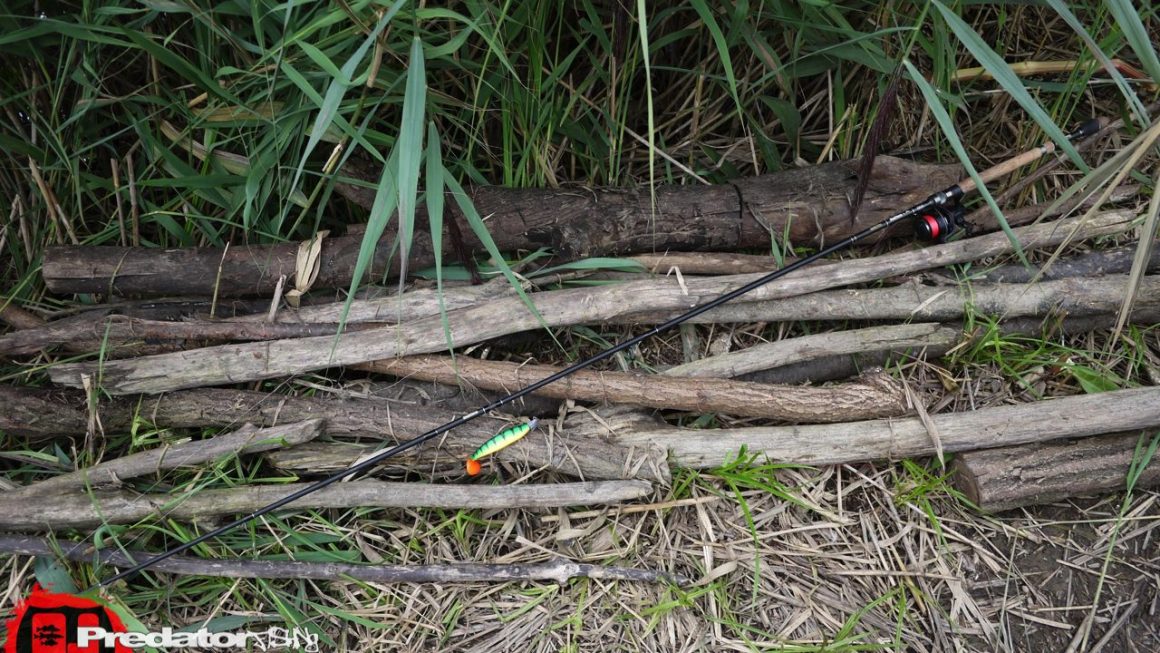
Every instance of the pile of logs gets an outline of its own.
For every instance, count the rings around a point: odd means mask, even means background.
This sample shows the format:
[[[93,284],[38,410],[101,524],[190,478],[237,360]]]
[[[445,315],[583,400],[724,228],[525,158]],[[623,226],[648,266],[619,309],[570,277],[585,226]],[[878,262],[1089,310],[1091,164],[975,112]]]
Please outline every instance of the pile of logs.
[[[502,249],[551,247],[564,259],[608,254],[636,258],[644,273],[616,275],[615,283],[526,293],[536,311],[504,280],[446,288],[442,298],[430,287],[354,299],[341,337],[335,338],[343,303],[308,300],[349,283],[358,236],[324,239],[317,262],[320,272],[302,307],[290,309],[271,297],[293,280],[299,245],[168,251],[106,247],[61,247],[48,251],[43,268],[46,285],[56,293],[99,293],[107,303],[48,321],[10,305],[0,315],[11,329],[0,335],[0,356],[23,360],[49,350],[102,354],[98,360],[50,365],[54,389],[0,386],[0,431],[33,440],[123,431],[142,418],[160,428],[234,427],[213,439],[165,446],[11,490],[24,499],[0,503],[0,530],[37,530],[136,522],[157,513],[188,520],[248,512],[300,488],[299,484],[205,491],[189,497],[131,493],[119,487],[129,478],[238,455],[259,455],[286,473],[306,477],[343,468],[383,446],[430,430],[490,399],[552,374],[556,367],[474,357],[462,348],[529,332],[579,325],[652,325],[753,279],[774,264],[769,257],[694,252],[769,247],[770,234],[788,234],[795,245],[833,242],[955,181],[958,169],[882,159],[856,223],[844,211],[852,180],[847,164],[835,164],[716,187],[663,189],[654,215],[645,196],[627,192],[480,190],[474,198]],[[1014,251],[1007,235],[997,232],[925,248],[908,244],[884,253],[820,265],[789,275],[697,320],[720,324],[855,320],[877,326],[780,340],[701,358],[706,346],[687,330],[685,363],[651,374],[608,371],[580,372],[512,406],[550,425],[497,456],[577,478],[575,483],[510,485],[397,482],[363,479],[332,486],[295,505],[305,508],[365,506],[546,507],[621,501],[642,497],[670,478],[670,465],[708,469],[734,460],[741,449],[779,462],[821,465],[953,454],[957,483],[984,510],[999,510],[1121,487],[1140,435],[1160,429],[1160,388],[1150,387],[929,415],[921,395],[877,367],[892,361],[936,358],[972,340],[963,323],[968,311],[1000,316],[1007,334],[1111,327],[1125,297],[1132,249],[1100,252],[1062,261],[1035,281],[1022,266],[995,269],[960,283],[939,272],[949,265],[979,263]],[[1010,213],[1022,250],[1046,249],[1132,230],[1135,210],[1117,210],[1036,223],[1043,207]],[[419,471],[430,479],[460,480],[464,456],[511,421],[492,415],[466,424],[432,446],[409,450],[383,470],[387,475]],[[306,397],[236,387],[336,368],[400,380]],[[766,425],[703,429],[673,426],[659,417],[656,409],[696,414],[717,413]],[[1132,321],[1155,323],[1160,312],[1160,278],[1148,276],[1135,297]],[[411,270],[433,258],[429,239],[418,238]],[[371,275],[389,274],[389,246],[383,246]],[[1152,463],[1139,483],[1160,482],[1160,465]],[[480,245],[468,239],[461,256]]]

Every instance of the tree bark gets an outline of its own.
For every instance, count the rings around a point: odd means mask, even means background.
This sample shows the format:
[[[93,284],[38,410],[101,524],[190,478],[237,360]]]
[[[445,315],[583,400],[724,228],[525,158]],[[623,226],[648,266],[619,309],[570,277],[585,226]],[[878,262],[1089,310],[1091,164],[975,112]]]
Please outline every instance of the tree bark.
[[[100,492],[75,496],[37,495],[0,503],[0,529],[23,531],[31,530],[90,529],[106,524],[134,523],[153,518],[195,521],[230,515],[248,514],[304,488],[307,484],[294,484],[199,490],[182,496],[121,492]],[[615,503],[640,498],[653,491],[648,481],[628,480],[538,485],[436,485],[412,482],[398,483],[364,479],[325,487],[294,502],[292,510],[367,507],[391,508],[498,509],[527,508],[547,508]]]
[[[1132,464],[1138,444],[1143,436],[1146,444],[1153,431],[1120,433],[1069,441],[1036,443],[1018,446],[967,452],[957,455],[952,466],[954,485],[975,505],[988,512],[997,512],[1025,506],[1048,503],[1079,496],[1096,494],[1125,489],[1126,476]],[[1160,456],[1156,456],[1143,470],[1136,484],[1137,489],[1160,485]]]
[[[919,164],[890,157],[880,157],[857,223],[849,221],[847,199],[855,180],[850,163],[838,162],[755,177],[715,186],[664,186],[657,189],[655,213],[647,189],[516,189],[480,186],[471,191],[471,199],[481,215],[490,215],[488,228],[501,251],[552,249],[560,260],[670,250],[728,250],[771,247],[771,233],[780,238],[787,230],[794,244],[833,242],[861,230],[959,180],[959,166]],[[47,286],[55,293],[102,293],[128,295],[211,295],[216,288],[218,297],[271,293],[281,274],[293,279],[298,243],[268,246],[233,245],[229,248],[158,249],[80,246],[48,247],[42,272]],[[324,239],[316,288],[347,287],[351,281],[362,236],[355,235]],[[378,279],[398,268],[398,256],[391,262],[397,220],[393,220],[381,240],[366,279]],[[430,234],[417,229],[409,258],[411,270],[434,264]],[[467,232],[466,245],[475,254],[486,252],[477,238]],[[428,223],[420,208],[415,224]],[[447,206],[457,206],[449,196]]]
[[[560,399],[636,405],[698,413],[719,412],[737,416],[766,418],[798,422],[830,422],[898,416],[907,413],[907,404],[903,388],[884,374],[868,376],[858,382],[829,387],[781,386],[708,378],[691,381],[670,376],[601,371],[579,371],[536,392],[542,395]],[[561,371],[558,367],[483,360],[468,357],[416,356],[378,361],[354,366],[361,370],[450,384],[462,380],[477,387],[512,392]]]
[[[337,343],[329,336],[223,346],[104,363],[101,367],[102,389],[112,394],[157,393],[186,388],[268,379],[331,367],[399,356],[446,350],[449,345],[440,316],[434,316],[401,325],[345,334]],[[575,324],[598,314],[610,319],[632,312],[685,310],[706,302],[754,278],[750,274],[678,283],[674,280],[633,282],[603,289],[598,304],[586,288],[544,293],[536,299],[540,316],[531,313],[520,299],[505,299],[448,313],[450,340],[456,347],[535,328]],[[1010,251],[1011,245],[1005,234],[999,233],[889,256],[862,259],[780,279],[747,294],[747,301],[779,298],[878,279],[887,274],[902,274]],[[1066,238],[1080,238],[1118,232],[1130,227],[1132,212],[1110,212],[1084,223],[1064,221],[1021,228],[1016,232],[1025,247],[1054,245]],[[55,365],[48,370],[54,382],[82,388],[82,375],[98,371],[95,363]]]

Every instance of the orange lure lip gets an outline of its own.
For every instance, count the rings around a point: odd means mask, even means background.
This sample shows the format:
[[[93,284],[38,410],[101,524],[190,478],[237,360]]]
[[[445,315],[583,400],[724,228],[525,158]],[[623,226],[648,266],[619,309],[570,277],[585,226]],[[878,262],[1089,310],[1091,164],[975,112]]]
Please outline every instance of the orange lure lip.
[[[481,471],[482,467],[479,461],[472,459],[468,459],[466,462],[466,470],[468,475],[473,476],[478,475]]]

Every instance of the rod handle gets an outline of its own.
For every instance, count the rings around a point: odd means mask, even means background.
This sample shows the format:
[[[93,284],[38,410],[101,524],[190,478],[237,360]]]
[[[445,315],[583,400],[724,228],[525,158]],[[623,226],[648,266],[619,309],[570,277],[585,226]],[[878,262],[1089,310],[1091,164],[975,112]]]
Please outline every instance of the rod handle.
[[[979,177],[983,183],[988,183],[1013,172],[1035,161],[1056,151],[1056,146],[1054,142],[1049,141],[1040,146],[1032,149],[979,173]],[[1100,131],[1107,123],[1107,118],[1097,118],[1086,121],[1075,130],[1067,135],[1068,139],[1073,141],[1089,137]],[[958,183],[964,194],[974,191],[977,187],[973,178],[968,177]]]

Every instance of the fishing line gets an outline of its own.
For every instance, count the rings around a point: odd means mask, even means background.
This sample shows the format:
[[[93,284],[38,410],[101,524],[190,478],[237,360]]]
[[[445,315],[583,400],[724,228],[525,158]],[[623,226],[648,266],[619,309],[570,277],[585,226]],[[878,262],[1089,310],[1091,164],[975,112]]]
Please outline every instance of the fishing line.
[[[681,314],[635,337],[628,339],[467,414],[400,444],[394,446],[292,493],[253,512],[143,561],[95,585],[98,589],[131,577],[155,564],[233,530],[355,474],[368,470],[386,460],[425,443],[455,428],[641,343],[651,337],[671,329],[825,257],[843,250],[902,221],[915,218],[915,236],[924,241],[944,242],[959,229],[969,231],[960,202],[964,194],[977,189],[976,180],[967,178],[857,233]],[[984,184],[1054,152],[1056,144],[1048,142],[980,172],[978,178]],[[1086,122],[1066,137],[1070,140],[1078,140],[1096,134],[1104,123],[1099,118]]]

